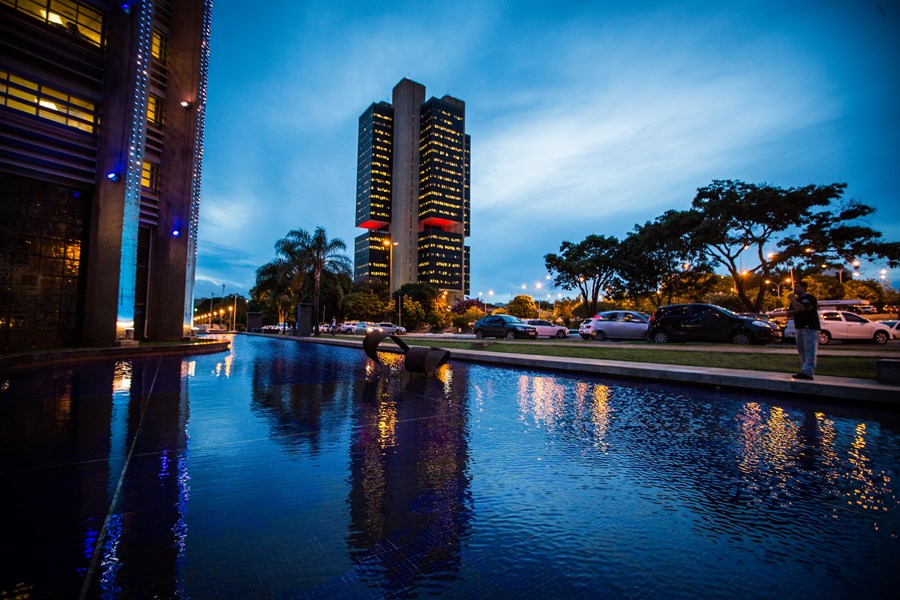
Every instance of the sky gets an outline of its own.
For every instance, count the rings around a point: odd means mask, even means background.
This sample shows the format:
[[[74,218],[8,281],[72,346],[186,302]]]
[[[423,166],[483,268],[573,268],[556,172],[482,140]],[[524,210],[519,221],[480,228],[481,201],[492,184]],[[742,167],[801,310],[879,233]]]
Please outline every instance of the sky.
[[[274,243],[292,229],[325,227],[329,238],[342,238],[352,261],[354,239],[365,231],[354,226],[358,118],[372,102],[390,101],[392,89],[404,76],[426,86],[426,97],[449,94],[466,102],[466,129],[471,138],[471,294],[501,301],[547,280],[543,256],[592,233],[623,238],[633,229],[670,209],[687,210],[698,189],[716,180],[731,179],[789,187],[846,182],[846,196],[878,208],[869,223],[891,241],[900,239],[900,0],[734,1],[555,1],[363,2],[276,0],[259,5],[236,0],[214,0],[195,297],[249,292],[258,267],[275,258]],[[875,278],[882,265],[869,264],[862,276]]]

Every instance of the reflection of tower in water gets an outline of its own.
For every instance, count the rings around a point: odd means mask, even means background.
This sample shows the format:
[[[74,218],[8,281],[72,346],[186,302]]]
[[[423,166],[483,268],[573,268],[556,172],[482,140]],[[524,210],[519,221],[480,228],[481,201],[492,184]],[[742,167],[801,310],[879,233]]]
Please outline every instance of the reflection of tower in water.
[[[468,454],[465,398],[452,393],[466,386],[450,385],[450,367],[444,366],[435,379],[411,375],[371,377],[365,384],[356,415],[351,451],[350,540],[351,556],[366,578],[376,579],[385,591],[407,590],[427,582],[418,580],[438,573],[445,583],[459,567],[461,539],[467,530],[470,512],[467,468]]]

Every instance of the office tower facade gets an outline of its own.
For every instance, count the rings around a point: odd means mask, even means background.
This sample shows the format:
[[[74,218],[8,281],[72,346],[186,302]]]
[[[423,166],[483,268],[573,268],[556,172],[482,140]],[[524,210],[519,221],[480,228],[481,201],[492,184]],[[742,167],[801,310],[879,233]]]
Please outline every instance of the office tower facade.
[[[427,283],[457,299],[469,294],[469,275],[470,253],[464,239],[470,235],[470,139],[465,130],[465,103],[448,95],[425,101],[425,86],[404,78],[393,90],[392,103],[380,102],[371,105],[359,118],[356,225],[367,230],[355,240],[355,281],[374,280],[386,282],[392,291],[408,283]]]
[[[106,2],[94,0],[0,0],[0,307],[0,348],[108,345],[127,339],[178,340],[190,334],[199,204],[211,8],[211,0],[155,0]]]

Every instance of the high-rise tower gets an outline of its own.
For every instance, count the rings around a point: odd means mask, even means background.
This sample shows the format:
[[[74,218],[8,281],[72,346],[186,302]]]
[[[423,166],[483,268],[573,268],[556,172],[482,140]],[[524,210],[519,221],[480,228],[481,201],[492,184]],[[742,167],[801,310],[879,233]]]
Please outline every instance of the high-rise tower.
[[[456,298],[469,294],[469,248],[464,243],[470,232],[470,138],[465,132],[465,102],[449,96],[425,100],[425,86],[404,78],[393,90],[392,105],[385,102],[373,104],[360,116],[358,157],[356,225],[368,231],[355,239],[355,280],[359,282],[374,278],[386,282],[393,291],[407,283],[428,283]]]
[[[0,0],[0,348],[112,344],[123,339],[177,340],[190,333],[193,314],[193,294],[209,48],[211,0],[135,0],[109,2],[100,0]]]

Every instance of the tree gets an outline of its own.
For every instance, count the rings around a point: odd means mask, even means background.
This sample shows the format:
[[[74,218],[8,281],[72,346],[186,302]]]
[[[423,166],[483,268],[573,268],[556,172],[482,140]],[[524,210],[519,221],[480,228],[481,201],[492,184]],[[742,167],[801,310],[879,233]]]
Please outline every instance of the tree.
[[[304,238],[308,237],[308,233],[302,230],[289,231],[286,237],[276,241],[274,247],[278,257],[273,261],[278,267],[276,277],[283,286],[288,290],[291,297],[292,310],[287,314],[296,314],[296,305],[303,301],[303,295],[308,286],[309,257],[303,245]]]
[[[507,305],[506,309],[509,314],[521,318],[534,318],[537,313],[537,307],[531,297],[526,295],[516,295]]]
[[[324,227],[317,227],[311,235],[301,229],[290,231],[287,237],[297,243],[300,251],[304,256],[306,265],[310,272],[313,282],[313,290],[315,335],[319,333],[318,326],[320,319],[319,311],[322,279],[324,273],[349,276],[352,271],[349,258],[343,253],[346,249],[346,244],[339,238],[329,240]]]
[[[481,300],[475,298],[457,299],[450,307],[450,311],[455,314],[460,315],[466,313],[471,308],[476,308],[480,310],[484,305]]]
[[[461,314],[455,314],[452,318],[452,325],[457,328],[466,329],[471,326],[474,322],[485,316],[486,313],[476,306],[472,306]]]
[[[868,280],[852,280],[844,283],[844,299],[862,299],[867,300],[874,305],[883,305],[885,298],[885,294],[881,285],[875,280],[870,279]]]
[[[282,256],[258,268],[256,272],[256,284],[250,291],[250,295],[253,300],[265,307],[266,311],[276,314],[277,322],[285,322],[287,314],[291,314],[290,310],[294,302],[293,295],[289,279],[285,277],[287,270],[285,266],[285,260]]]
[[[420,303],[414,299],[404,297],[402,304],[403,325],[410,331],[417,329],[425,323],[425,312]]]
[[[343,312],[346,318],[358,319],[368,321],[375,321],[380,320],[385,308],[384,302],[375,294],[366,292],[349,294],[344,298],[343,307]]]
[[[560,288],[569,290],[578,289],[584,303],[592,314],[596,311],[600,292],[615,280],[617,272],[616,253],[619,242],[617,238],[591,234],[578,244],[565,241],[561,244],[559,254],[548,254],[544,256],[546,268],[551,274],[555,274],[555,285]]]
[[[699,225],[699,216],[695,213],[670,210],[659,217],[655,221],[635,226],[633,230],[619,245],[616,260],[621,284],[612,288],[617,297],[630,298],[638,302],[641,298],[652,298],[656,307],[660,306],[665,298],[670,305],[676,295],[686,295],[693,291],[696,296],[702,294],[703,275],[708,273],[710,265],[698,246],[691,241],[690,232]]]
[[[882,234],[867,225],[865,219],[875,213],[875,209],[854,199],[841,200],[839,193],[830,207],[826,209],[809,215],[801,231],[782,240],[779,245],[782,249],[780,253],[785,261],[796,262],[807,270],[818,270],[822,264],[830,264],[841,269],[859,259],[885,259],[890,267],[895,268],[900,264],[900,243],[882,241]],[[840,184],[842,193],[844,184]]]
[[[800,267],[808,274],[819,270],[824,262],[848,261],[853,257],[885,257],[893,264],[900,264],[900,244],[881,242],[881,234],[858,222],[875,210],[857,201],[841,201],[846,184],[838,183],[822,186],[813,185],[784,189],[764,184],[753,184],[727,180],[714,182],[698,190],[689,212],[693,213],[697,223],[690,231],[691,240],[714,262],[724,267],[732,278],[736,292],[746,310],[756,312],[761,309],[769,281],[777,279],[777,275],[788,267]]]

